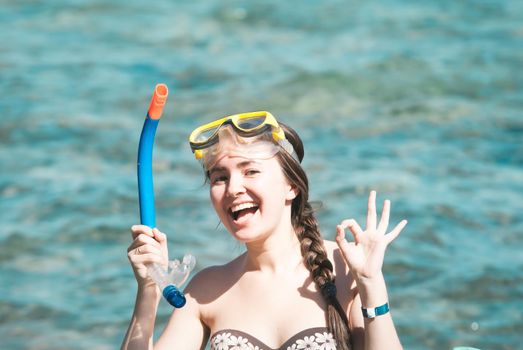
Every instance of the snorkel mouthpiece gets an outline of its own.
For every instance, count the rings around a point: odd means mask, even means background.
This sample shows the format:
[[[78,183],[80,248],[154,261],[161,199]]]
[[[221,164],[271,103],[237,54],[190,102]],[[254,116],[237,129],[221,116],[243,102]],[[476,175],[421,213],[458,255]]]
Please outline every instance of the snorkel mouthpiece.
[[[176,308],[179,308],[183,307],[186,303],[186,299],[184,295],[173,285],[168,285],[163,289],[162,293],[164,297],[170,304]]]

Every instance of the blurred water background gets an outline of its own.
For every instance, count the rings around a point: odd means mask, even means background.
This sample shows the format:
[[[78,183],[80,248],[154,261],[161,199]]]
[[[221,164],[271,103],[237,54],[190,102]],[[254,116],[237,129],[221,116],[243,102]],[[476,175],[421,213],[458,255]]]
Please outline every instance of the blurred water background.
[[[385,265],[393,313],[405,349],[450,349],[461,344],[486,349],[521,349],[523,322],[523,147],[523,1],[422,1],[405,0],[365,1],[174,1],[100,0],[0,1],[0,276],[0,337],[3,349],[118,349],[132,312],[136,285],[126,257],[130,224],[137,223],[136,156],[138,138],[154,86],[161,81],[169,85],[170,97],[157,133],[154,158],[158,226],[169,235],[172,258],[191,251],[198,259],[197,268],[223,263],[244,249],[228,236],[211,208],[199,165],[194,160],[185,140],[193,127],[217,117],[243,111],[266,109],[297,129],[307,146],[304,164],[311,180],[311,199],[324,202],[317,214],[325,236],[333,239],[334,225],[348,216],[364,221],[366,196],[370,189],[376,189],[380,200],[390,198],[393,204],[392,220],[409,219],[408,227],[387,253]],[[161,330],[172,308],[162,301],[157,329]]]

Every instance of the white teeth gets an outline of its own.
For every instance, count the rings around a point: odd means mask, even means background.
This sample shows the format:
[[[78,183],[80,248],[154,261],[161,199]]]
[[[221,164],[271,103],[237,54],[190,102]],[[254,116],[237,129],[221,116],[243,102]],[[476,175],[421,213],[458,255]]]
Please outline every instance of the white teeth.
[[[257,205],[251,202],[247,203],[243,203],[236,205],[232,207],[231,208],[231,212],[236,212],[241,210],[250,208],[257,207]]]

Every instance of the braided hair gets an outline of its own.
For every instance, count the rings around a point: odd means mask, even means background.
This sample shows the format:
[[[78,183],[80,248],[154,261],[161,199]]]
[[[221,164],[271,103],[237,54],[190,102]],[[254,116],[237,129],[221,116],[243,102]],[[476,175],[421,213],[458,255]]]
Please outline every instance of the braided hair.
[[[347,315],[341,306],[336,295],[336,287],[334,282],[333,265],[328,259],[326,251],[313,210],[308,200],[308,194],[309,188],[307,175],[299,163],[286,152],[278,152],[277,157],[288,181],[297,187],[299,193],[293,201],[291,208],[291,221],[300,243],[302,256],[306,267],[310,272],[313,280],[321,292],[327,306],[326,314],[327,326],[329,330],[333,335],[337,344],[337,349],[346,350],[351,349]],[[304,153],[303,143],[297,133],[291,128],[283,123],[279,123],[284,130],[287,140],[292,144],[301,163]]]

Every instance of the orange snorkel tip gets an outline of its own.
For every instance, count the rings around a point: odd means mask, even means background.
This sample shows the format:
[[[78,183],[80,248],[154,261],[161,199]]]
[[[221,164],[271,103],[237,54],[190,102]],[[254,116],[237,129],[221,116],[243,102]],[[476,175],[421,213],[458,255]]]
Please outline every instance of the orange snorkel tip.
[[[147,116],[152,119],[156,120],[160,119],[165,105],[167,100],[168,94],[168,88],[166,84],[157,84],[155,88]]]

